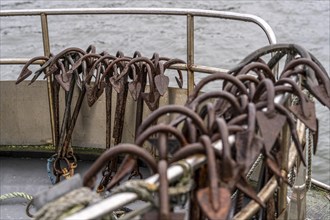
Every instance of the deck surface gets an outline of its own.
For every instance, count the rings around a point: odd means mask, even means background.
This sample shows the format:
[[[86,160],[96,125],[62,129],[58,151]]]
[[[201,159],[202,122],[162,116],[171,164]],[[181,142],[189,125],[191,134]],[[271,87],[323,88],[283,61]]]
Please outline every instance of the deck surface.
[[[52,185],[48,177],[46,165],[47,161],[46,159],[26,158],[20,158],[0,157],[0,193],[1,195],[12,192],[23,192],[33,196],[42,191],[49,189]],[[31,219],[25,214],[25,209],[27,205],[28,201],[20,197],[1,201],[0,202],[0,219],[2,220]],[[79,161],[76,173],[84,174],[85,172],[92,163],[92,161]],[[139,201],[138,201],[126,206],[127,208],[134,209],[144,203]],[[145,177],[149,174],[146,168],[140,168]],[[30,213],[33,213],[33,208]]]
[[[307,202],[306,215],[308,219],[322,219],[326,220],[330,219],[330,192],[326,192],[319,189],[315,187],[311,187],[313,188],[307,192]]]
[[[12,192],[24,192],[33,196],[42,191],[49,189],[52,185],[47,175],[46,166],[46,159],[26,158],[20,158],[0,157],[0,195]],[[329,192],[321,191],[313,187],[307,194],[307,211],[306,215],[307,219],[329,219],[330,215],[330,196]],[[0,220],[15,219],[30,219],[25,213],[25,209],[27,204],[27,199],[19,198],[5,200],[0,202]],[[77,173],[83,174],[92,163],[92,161],[80,161],[76,170]],[[142,205],[142,202],[136,202],[127,206],[128,208],[133,209]],[[145,176],[149,175],[146,169],[142,168],[142,171]]]

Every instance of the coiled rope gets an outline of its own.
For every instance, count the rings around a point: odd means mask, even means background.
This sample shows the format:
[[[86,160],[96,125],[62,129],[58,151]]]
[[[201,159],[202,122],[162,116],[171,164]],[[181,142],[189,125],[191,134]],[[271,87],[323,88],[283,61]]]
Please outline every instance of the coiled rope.
[[[26,193],[22,192],[10,192],[12,193],[8,193],[6,194],[0,195],[0,201],[1,201],[14,198],[20,197],[25,199],[29,201],[27,208],[28,206],[29,208],[29,204],[31,204],[32,199],[33,201],[33,196],[30,195]],[[27,211],[27,215],[30,217],[32,217],[28,212]]]
[[[157,186],[154,184],[145,182],[144,180],[129,180],[131,181],[127,182],[123,185],[121,185],[114,189],[113,194],[115,194],[123,192],[131,192],[136,193],[140,200],[148,202],[150,202],[153,204],[155,204],[154,199],[152,195],[157,189]]]
[[[4,194],[0,196],[0,201],[8,199],[20,197],[30,201],[30,200],[34,199],[32,198],[34,197],[26,193],[22,192],[12,192],[10,193]]]

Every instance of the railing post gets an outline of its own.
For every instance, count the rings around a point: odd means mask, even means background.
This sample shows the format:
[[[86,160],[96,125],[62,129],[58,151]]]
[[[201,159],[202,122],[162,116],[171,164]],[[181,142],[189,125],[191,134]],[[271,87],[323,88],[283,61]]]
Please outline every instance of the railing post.
[[[57,142],[58,142],[56,135],[55,122],[54,101],[53,86],[52,88],[53,81],[52,76],[48,76],[47,79],[47,86],[48,96],[50,115],[51,128],[52,138],[52,142],[53,146],[57,146]],[[47,16],[45,13],[41,13],[40,18],[41,16],[41,21],[42,35],[43,41],[44,55],[48,57],[50,56],[50,49],[49,36],[48,25]]]
[[[190,14],[188,14],[187,17],[187,82],[188,80],[187,89],[187,94],[188,96],[191,95],[194,88],[194,72],[192,68],[192,65],[194,65],[194,16]]]
[[[283,176],[287,177],[289,168],[288,169],[289,157],[289,149],[291,136],[290,135],[290,129],[288,124],[285,124],[282,130],[281,145],[281,150],[283,153],[281,159],[281,172]],[[282,215],[283,219],[287,219],[287,197],[288,189],[287,184],[283,181],[282,181],[279,186],[278,197],[278,207],[279,215],[283,214]],[[287,102],[286,105],[288,105]],[[284,212],[286,213],[281,213]]]

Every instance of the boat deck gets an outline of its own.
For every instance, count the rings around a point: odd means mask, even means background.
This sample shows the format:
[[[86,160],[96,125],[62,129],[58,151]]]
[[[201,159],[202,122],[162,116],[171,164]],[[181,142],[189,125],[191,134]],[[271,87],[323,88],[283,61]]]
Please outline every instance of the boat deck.
[[[20,158],[6,157],[0,156],[0,171],[1,175],[0,182],[0,195],[13,192],[23,192],[32,196],[36,195],[38,193],[48,189],[53,186],[52,185],[47,173],[46,163],[47,165],[47,159],[43,158]],[[25,209],[28,203],[26,199],[19,197],[0,201],[0,220],[19,219],[31,219],[25,214]],[[79,161],[76,173],[83,175],[88,168],[94,161]],[[137,201],[126,206],[128,209],[135,209],[145,203],[141,201]],[[148,170],[145,168],[141,168],[141,171],[145,178],[149,176]],[[31,208],[31,214],[35,213],[34,212],[33,208]]]
[[[47,175],[46,162],[48,161],[44,158],[25,158],[3,157],[0,157],[0,171],[1,175],[0,182],[0,193],[4,194],[12,192],[23,192],[33,196],[42,191],[49,189],[52,185]],[[312,184],[311,190],[308,191],[306,200],[307,206],[306,215],[307,219],[327,219],[330,215],[330,192],[322,190],[322,189]],[[28,202],[22,198],[14,198],[2,201],[1,200],[0,211],[0,219],[29,219],[25,212],[25,208]],[[93,161],[79,161],[79,163],[76,172],[83,175]],[[133,209],[141,206],[144,202],[138,201],[127,206],[127,208]],[[148,172],[146,168],[141,169],[146,178],[148,176]],[[294,210],[292,206],[290,212]]]
[[[325,191],[322,189],[314,185],[312,185],[311,189],[307,193],[306,215],[308,219],[329,219],[330,215],[330,193],[329,191]]]

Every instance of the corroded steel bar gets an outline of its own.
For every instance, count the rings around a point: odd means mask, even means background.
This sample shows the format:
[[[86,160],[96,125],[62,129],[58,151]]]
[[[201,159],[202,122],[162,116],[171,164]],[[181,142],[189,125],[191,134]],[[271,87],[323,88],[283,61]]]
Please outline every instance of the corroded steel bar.
[[[195,72],[205,73],[209,74],[219,72],[228,72],[228,69],[224,69],[215,67],[211,67],[207,66],[193,64],[190,68]],[[7,65],[22,64],[26,64],[30,59],[31,58],[0,58],[0,65]],[[167,67],[167,69],[180,70],[187,70],[187,64],[172,64],[171,66]],[[45,62],[41,60],[38,60],[32,63],[37,65],[37,64],[41,65],[45,63]]]
[[[188,89],[187,94],[188,98],[192,93],[194,88],[194,72],[191,68],[191,67],[194,63],[194,18],[192,15],[188,14],[187,17],[187,80],[187,89]]]
[[[51,128],[52,138],[52,142],[54,146],[55,146],[58,140],[55,139],[57,139],[55,133],[56,133],[55,128],[56,130],[55,125],[56,121],[54,107],[54,97],[52,85],[52,76],[48,76],[47,79],[47,88],[49,105],[50,115]],[[43,41],[44,55],[47,57],[51,56],[50,55],[50,50],[49,33],[48,26],[47,15],[41,12],[40,16],[41,20],[42,34]]]
[[[21,64],[25,64],[31,59],[27,58],[1,58],[0,61],[0,65],[8,65]],[[45,62],[41,60],[37,60],[32,63],[33,64],[37,64],[41,65],[45,63]]]
[[[289,153],[286,149],[291,140],[290,129],[288,124],[286,124],[282,130],[281,145],[282,150],[281,148],[282,153],[281,158],[281,171],[286,177],[289,171],[288,165]],[[279,213],[281,213],[286,209],[287,205],[287,196],[288,188],[284,185],[287,183],[282,182],[280,185],[278,193],[278,208]],[[284,214],[287,215],[287,212]]]

